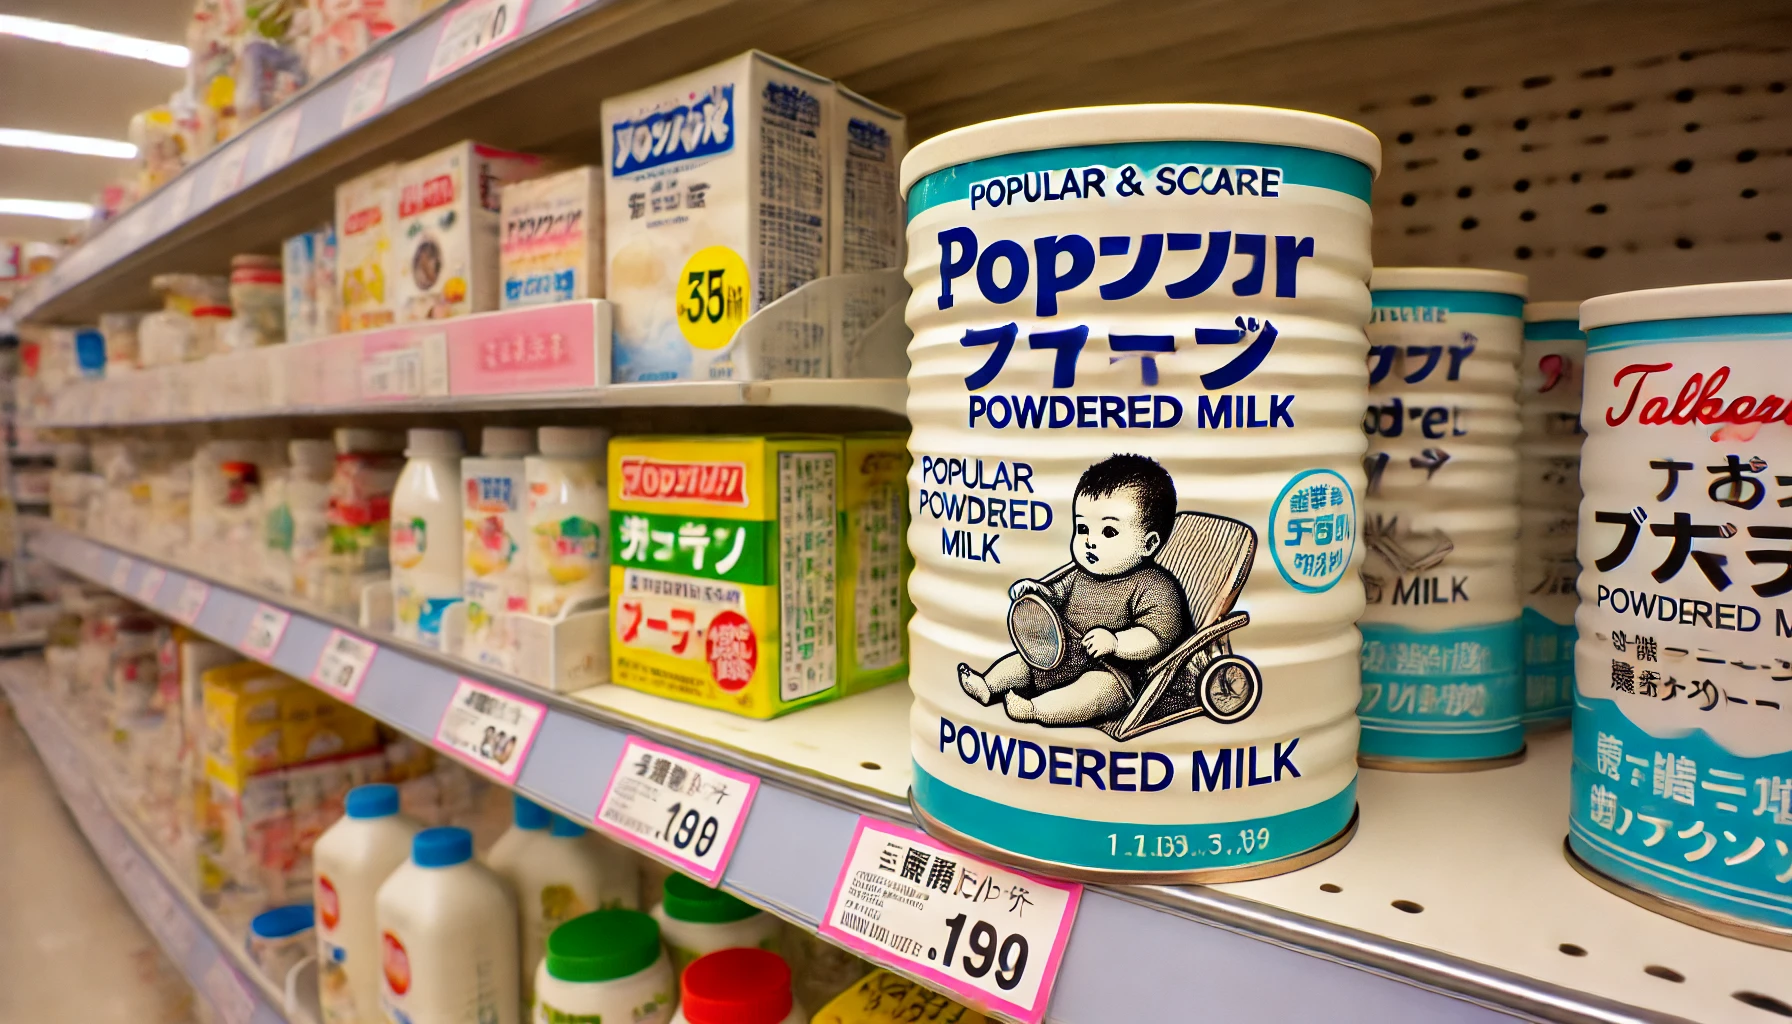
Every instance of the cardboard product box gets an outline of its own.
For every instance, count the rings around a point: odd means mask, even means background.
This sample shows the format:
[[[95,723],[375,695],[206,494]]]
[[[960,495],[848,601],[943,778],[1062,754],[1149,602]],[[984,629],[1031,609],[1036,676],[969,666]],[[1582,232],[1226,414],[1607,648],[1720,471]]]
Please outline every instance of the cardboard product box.
[[[604,297],[602,168],[587,166],[505,186],[502,190],[500,252],[501,306],[506,309],[553,302]]]
[[[906,584],[914,563],[907,546],[907,435],[903,433],[849,435],[843,439],[841,531],[839,546],[839,585],[840,688],[843,696],[906,678],[908,668],[908,621],[913,611]]]
[[[250,777],[305,762],[369,750],[379,746],[377,725],[372,718],[285,674],[255,662],[240,662],[205,671],[203,678],[204,751],[206,776],[240,793]]]
[[[836,437],[777,435],[752,437],[625,437],[612,440],[609,451],[611,571],[611,681],[660,695],[756,718],[771,718],[839,695],[837,634],[839,497],[843,448]]]
[[[831,251],[829,265],[831,274],[850,274],[903,266],[906,249],[906,218],[899,191],[899,168],[907,149],[906,115],[882,106],[837,83],[837,98],[833,113],[835,128],[831,134],[830,195]]]
[[[682,379],[745,379],[756,376],[826,376],[828,359],[825,321],[811,331],[787,330],[750,361],[735,343],[737,330],[754,313],[797,287],[829,273],[830,232],[827,182],[835,89],[833,82],[754,50],[651,88],[604,100],[606,290],[616,307],[612,378],[618,382]]]
[[[387,326],[394,322],[392,252],[397,216],[397,164],[389,164],[338,185],[335,196],[335,219],[336,257],[335,284],[338,328],[341,332]]]
[[[395,176],[397,224],[394,231],[392,263],[394,307],[399,322],[418,322],[498,309],[500,189],[504,184],[536,177],[546,168],[541,158],[465,141],[400,166]]]

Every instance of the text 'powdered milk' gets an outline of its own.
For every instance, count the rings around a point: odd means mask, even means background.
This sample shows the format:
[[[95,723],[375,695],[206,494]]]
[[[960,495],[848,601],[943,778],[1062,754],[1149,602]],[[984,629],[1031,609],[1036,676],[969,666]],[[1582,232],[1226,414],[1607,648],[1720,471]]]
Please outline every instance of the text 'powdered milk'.
[[[602,168],[582,167],[504,187],[502,194],[500,249],[501,306],[505,309],[554,302],[602,297],[604,291],[603,248]]]
[[[1792,701],[1788,701],[1785,654],[1792,627],[1792,470],[1792,280],[1680,287],[1603,296],[1582,303],[1580,322],[1587,336],[1579,555],[1580,572],[1569,845],[1575,861],[1625,898],[1734,937],[1792,949]]]
[[[614,439],[609,447],[611,571],[611,681],[630,687],[755,718],[770,718],[838,695],[837,584],[841,442],[837,437],[775,436],[764,437],[635,437]]]
[[[913,799],[923,823],[958,843],[1078,878],[1220,880],[1286,871],[1336,850],[1355,822],[1362,470],[1371,183],[1381,155],[1373,134],[1347,121],[1293,111],[1208,104],[1073,109],[1005,119],[946,133],[915,148],[902,165],[908,207],[911,453],[911,648]]]
[[[789,291],[829,272],[828,169],[834,83],[754,51],[701,71],[603,102],[608,297],[617,304],[612,377],[618,382],[682,379],[741,379],[753,374],[731,342],[749,315]],[[828,354],[825,324],[805,339],[793,339],[776,355],[779,376],[825,376]]]
[[[1566,725],[1573,704],[1574,618],[1578,606],[1577,581],[1580,569],[1576,556],[1580,486],[1581,447],[1586,435],[1579,422],[1587,340],[1579,327],[1577,302],[1538,302],[1524,305],[1524,341],[1520,372],[1520,495],[1521,509],[1519,585],[1523,600],[1524,717],[1527,725]]]
[[[498,309],[500,291],[498,281],[500,188],[504,184],[540,175],[544,167],[540,157],[501,150],[474,142],[461,142],[401,166],[396,175],[398,225],[395,230],[392,265],[394,307],[400,323],[439,319]]]
[[[335,192],[335,233],[337,244],[335,281],[339,330],[350,331],[379,327],[394,322],[392,252],[397,219],[396,164],[389,164],[340,184]]]
[[[1370,553],[1362,572],[1368,602],[1363,617],[1362,755],[1364,764],[1422,770],[1490,768],[1522,753],[1524,696],[1517,553],[1519,519],[1517,386],[1526,280],[1521,274],[1464,268],[1375,268],[1372,284],[1373,316],[1368,327],[1370,395],[1363,422],[1369,441],[1363,542]]]

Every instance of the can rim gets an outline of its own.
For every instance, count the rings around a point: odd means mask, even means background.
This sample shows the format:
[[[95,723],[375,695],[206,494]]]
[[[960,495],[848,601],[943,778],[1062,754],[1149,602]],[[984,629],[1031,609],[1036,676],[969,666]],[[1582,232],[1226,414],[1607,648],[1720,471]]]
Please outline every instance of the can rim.
[[[1522,299],[1528,297],[1528,276],[1514,272],[1470,267],[1376,267],[1371,271],[1370,292],[1405,290],[1436,290],[1481,292],[1514,295]]]
[[[1582,330],[1639,322],[1726,316],[1792,313],[1792,278],[1693,285],[1613,293],[1588,299],[1580,306],[1580,322]]]
[[[935,172],[980,159],[1016,153],[1111,143],[1196,140],[1280,145],[1331,152],[1361,162],[1377,177],[1381,166],[1381,144],[1373,133],[1356,123],[1322,114],[1266,106],[1194,103],[1190,104],[1142,104],[1080,107],[1031,113],[983,122],[945,132],[914,147],[902,161],[899,188],[904,198],[917,181]]]

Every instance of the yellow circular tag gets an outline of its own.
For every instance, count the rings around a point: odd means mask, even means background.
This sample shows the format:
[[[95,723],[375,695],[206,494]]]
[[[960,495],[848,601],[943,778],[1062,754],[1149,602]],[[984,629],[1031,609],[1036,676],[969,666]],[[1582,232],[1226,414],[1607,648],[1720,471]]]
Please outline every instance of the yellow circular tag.
[[[698,348],[714,350],[727,345],[747,316],[749,288],[749,273],[744,258],[726,246],[711,246],[696,253],[686,262],[678,278],[677,293],[677,312],[680,329],[687,341]]]

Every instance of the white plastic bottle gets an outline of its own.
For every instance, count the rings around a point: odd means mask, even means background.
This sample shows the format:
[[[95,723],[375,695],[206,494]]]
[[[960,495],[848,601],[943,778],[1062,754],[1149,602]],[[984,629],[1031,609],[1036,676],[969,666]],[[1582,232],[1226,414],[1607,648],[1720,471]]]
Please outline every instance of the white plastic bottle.
[[[629,910],[603,910],[586,914],[560,925],[548,936],[546,953],[534,974],[536,998],[532,1015],[533,1024],[561,1024],[565,1022],[616,1021],[628,1024],[667,1024],[673,1013],[678,987],[668,958],[661,944],[659,927],[649,915]]]
[[[533,450],[533,435],[524,428],[486,427],[481,434],[481,456],[462,459],[463,594],[466,601],[466,657],[505,670],[511,669],[507,636],[495,616],[528,610],[526,482],[524,460]]]
[[[554,813],[545,839],[529,842],[517,850],[510,870],[503,872],[513,885],[518,900],[523,969],[526,989],[531,985],[549,934],[564,922],[596,910],[625,907],[625,893],[616,882],[606,877],[606,859],[584,826]]]
[[[669,1024],[804,1024],[809,1019],[793,998],[790,969],[783,958],[770,951],[753,948],[732,948],[707,954],[690,965],[680,976],[680,1003]]]
[[[374,904],[380,886],[410,855],[412,840],[420,826],[399,814],[399,796],[395,786],[375,783],[350,789],[345,801],[346,814],[317,839],[313,852],[320,997],[324,1024],[378,1024],[383,1020],[379,1008],[381,948]]]
[[[391,509],[391,557],[395,632],[400,637],[440,650],[443,611],[461,598],[462,571],[460,487],[461,435],[453,430],[419,428],[408,431],[405,465],[393,493]]]
[[[538,434],[539,453],[524,460],[528,489],[528,525],[530,537],[528,565],[530,614],[553,617],[575,602],[608,594],[608,506],[605,482],[605,452],[609,432],[598,428],[543,427]]]
[[[322,593],[324,572],[329,550],[329,524],[330,484],[335,465],[336,447],[330,440],[298,439],[288,443],[289,466],[284,487],[284,527],[288,532],[288,581],[283,588],[305,599],[317,600]]]
[[[515,901],[505,881],[472,858],[472,836],[465,828],[443,827],[422,830],[413,841],[411,858],[395,870],[379,890],[376,903],[383,958],[381,1004],[385,1020],[418,1024],[519,1024],[520,1001]]]
[[[513,825],[498,838],[485,856],[487,865],[515,886],[516,882],[515,870],[517,862],[534,843],[546,841],[552,816],[550,812],[519,794],[513,794]]]
[[[722,949],[749,947],[775,952],[779,930],[778,919],[726,893],[679,873],[668,875],[664,885],[661,902],[653,908],[652,914],[660,926],[675,967],[682,974],[695,959]]]

